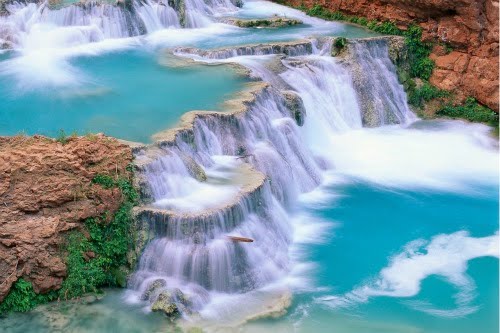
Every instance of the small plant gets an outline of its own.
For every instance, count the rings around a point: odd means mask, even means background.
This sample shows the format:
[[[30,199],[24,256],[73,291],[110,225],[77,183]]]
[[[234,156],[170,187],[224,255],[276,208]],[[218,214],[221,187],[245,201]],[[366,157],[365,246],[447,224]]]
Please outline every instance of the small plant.
[[[62,128],[59,132],[58,136],[56,137],[56,141],[64,145],[68,143],[70,139],[70,138],[74,138],[77,137],[77,133],[75,132],[68,136],[64,130]]]
[[[464,104],[460,105],[453,105],[449,104],[440,109],[436,114],[456,119],[465,119],[472,122],[477,122],[486,123],[496,128],[498,128],[499,115],[492,110],[487,107],[480,105],[474,98],[468,97]]]
[[[441,90],[433,86],[427,82],[424,82],[422,86],[418,88],[414,86],[413,87],[409,87],[408,92],[408,103],[416,107],[423,107],[424,103],[437,98],[440,98],[449,96],[448,92]]]
[[[63,129],[62,128],[59,132],[58,136],[56,137],[56,141],[64,145],[68,142],[68,137]]]
[[[344,49],[347,45],[348,42],[346,38],[344,37],[338,37],[334,39],[332,51],[332,56],[336,56],[340,54]]]
[[[336,48],[343,49],[347,44],[347,39],[344,37],[338,37],[340,38],[336,38],[335,41],[334,45]]]
[[[446,54],[451,54],[449,53],[453,52],[453,47],[449,44],[445,44],[445,50]]]
[[[100,185],[104,188],[107,189],[112,188],[116,186],[115,180],[110,176],[108,175],[98,174],[92,179],[92,183],[94,183]]]

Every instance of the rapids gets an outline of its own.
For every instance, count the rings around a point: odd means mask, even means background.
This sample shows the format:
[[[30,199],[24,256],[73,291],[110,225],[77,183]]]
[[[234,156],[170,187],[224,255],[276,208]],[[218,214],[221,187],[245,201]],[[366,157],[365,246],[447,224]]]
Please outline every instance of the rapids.
[[[0,55],[0,93],[13,83],[18,94],[9,96],[14,111],[1,107],[0,131],[10,134],[20,130],[53,133],[57,126],[28,127],[8,112],[22,113],[34,94],[58,91],[80,92],[100,75],[111,82],[118,80],[106,72],[111,65],[120,74],[146,58],[147,66],[140,65],[128,82],[122,82],[124,103],[116,118],[125,117],[110,133],[120,137],[131,120],[141,129],[129,139],[147,142],[153,133],[154,144],[136,148],[136,163],[144,204],[136,209],[136,218],[145,246],[125,292],[112,291],[104,300],[88,305],[69,303],[65,311],[52,304],[38,309],[29,318],[21,314],[10,315],[0,326],[8,332],[33,332],[54,329],[83,332],[115,329],[121,331],[167,331],[173,327],[150,309],[167,295],[180,312],[179,329],[202,328],[207,331],[276,332],[441,332],[495,332],[499,320],[490,314],[498,312],[498,149],[486,126],[455,121],[420,121],[408,107],[406,95],[389,56],[388,40],[356,27],[310,18],[298,11],[264,1],[188,0],[180,1],[143,1],[66,3],[56,7],[47,3],[9,3],[5,8],[8,14],[0,17],[0,43],[9,49]],[[224,17],[259,18],[276,14],[300,19],[304,25],[282,29],[242,29],[222,23]],[[139,94],[148,94],[139,104],[149,110],[181,96],[182,92],[170,94],[174,88],[191,90],[187,104],[171,106],[172,111],[139,113],[135,121],[128,113]],[[332,37],[350,37],[344,56],[331,57]],[[93,130],[82,126],[91,113],[82,108],[79,120],[56,122],[58,127]],[[97,110],[107,105],[94,94],[82,96]],[[250,237],[254,243],[233,242],[231,236]],[[103,58],[105,66],[92,71],[87,69]],[[178,71],[191,71],[192,76],[184,80]],[[153,124],[136,123],[151,116]],[[187,112],[189,108],[221,110]],[[250,77],[243,79],[235,73],[244,73]],[[230,100],[220,107],[222,97]],[[164,71],[154,80],[155,71]]]

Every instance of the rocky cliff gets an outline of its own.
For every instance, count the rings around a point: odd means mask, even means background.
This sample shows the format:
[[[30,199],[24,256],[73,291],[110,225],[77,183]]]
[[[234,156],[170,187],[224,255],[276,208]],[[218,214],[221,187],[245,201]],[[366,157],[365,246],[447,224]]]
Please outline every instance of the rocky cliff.
[[[436,67],[430,80],[432,84],[441,89],[456,92],[459,99],[463,99],[468,96],[474,97],[481,103],[497,111],[499,107],[498,98],[499,71],[498,66],[499,44],[499,2],[495,0],[283,0],[278,2],[297,6],[302,4],[308,7],[318,4],[332,11],[339,11],[345,14],[364,17],[381,21],[391,21],[403,29],[414,22],[423,28],[423,40],[437,42],[430,57],[436,62]]]
[[[63,246],[66,233],[73,229],[82,229],[83,221],[90,217],[100,216],[106,212],[112,213],[119,208],[123,196],[118,188],[107,189],[92,183],[92,179],[99,174],[123,176],[128,173],[126,168],[132,160],[132,153],[130,148],[114,139],[99,135],[83,137],[65,138],[58,141],[40,136],[28,137],[23,136],[9,137],[0,137],[0,302],[4,299],[12,285],[17,279],[22,277],[33,284],[35,292],[42,293],[60,288],[63,279],[66,275]]]

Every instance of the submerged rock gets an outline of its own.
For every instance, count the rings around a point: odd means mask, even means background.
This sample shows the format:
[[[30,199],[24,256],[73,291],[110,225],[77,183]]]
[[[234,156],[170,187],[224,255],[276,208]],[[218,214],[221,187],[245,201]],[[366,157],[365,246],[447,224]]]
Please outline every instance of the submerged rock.
[[[200,182],[204,182],[207,180],[207,176],[203,168],[191,157],[187,155],[182,154],[180,156],[185,165],[192,177],[193,177]]]
[[[284,17],[274,16],[275,17],[264,19],[228,19],[223,22],[225,23],[233,25],[244,28],[277,28],[290,26],[302,24],[303,22],[297,19],[293,19]]]

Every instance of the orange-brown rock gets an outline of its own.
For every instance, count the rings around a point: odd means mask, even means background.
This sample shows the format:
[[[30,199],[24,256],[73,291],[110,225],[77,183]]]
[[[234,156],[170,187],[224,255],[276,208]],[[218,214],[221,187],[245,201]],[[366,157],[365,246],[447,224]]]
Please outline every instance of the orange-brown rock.
[[[436,61],[436,68],[430,80],[432,84],[442,89],[455,91],[460,99],[471,95],[480,102],[498,112],[499,104],[498,98],[499,72],[498,68],[499,44],[499,2],[495,0],[285,0],[285,4],[311,6],[319,4],[333,11],[340,11],[346,14],[384,21],[389,21],[393,22],[403,29],[413,23],[420,25],[423,29],[423,39],[429,41],[437,41],[445,43],[453,48],[453,52],[449,54],[444,53],[442,47],[435,48],[431,57]]]
[[[18,278],[23,277],[32,282],[35,292],[42,293],[60,288],[63,279],[66,275],[66,268],[62,246],[67,231],[83,227],[82,223],[86,218],[99,216],[108,211],[113,212],[117,210],[121,202],[121,192],[116,189],[105,189],[91,182],[95,174],[127,175],[126,167],[132,160],[131,149],[116,140],[100,135],[90,137],[69,138],[67,143],[62,144],[54,140],[39,136],[29,137],[20,136],[12,137],[0,137],[0,302],[6,296],[11,286]]]

